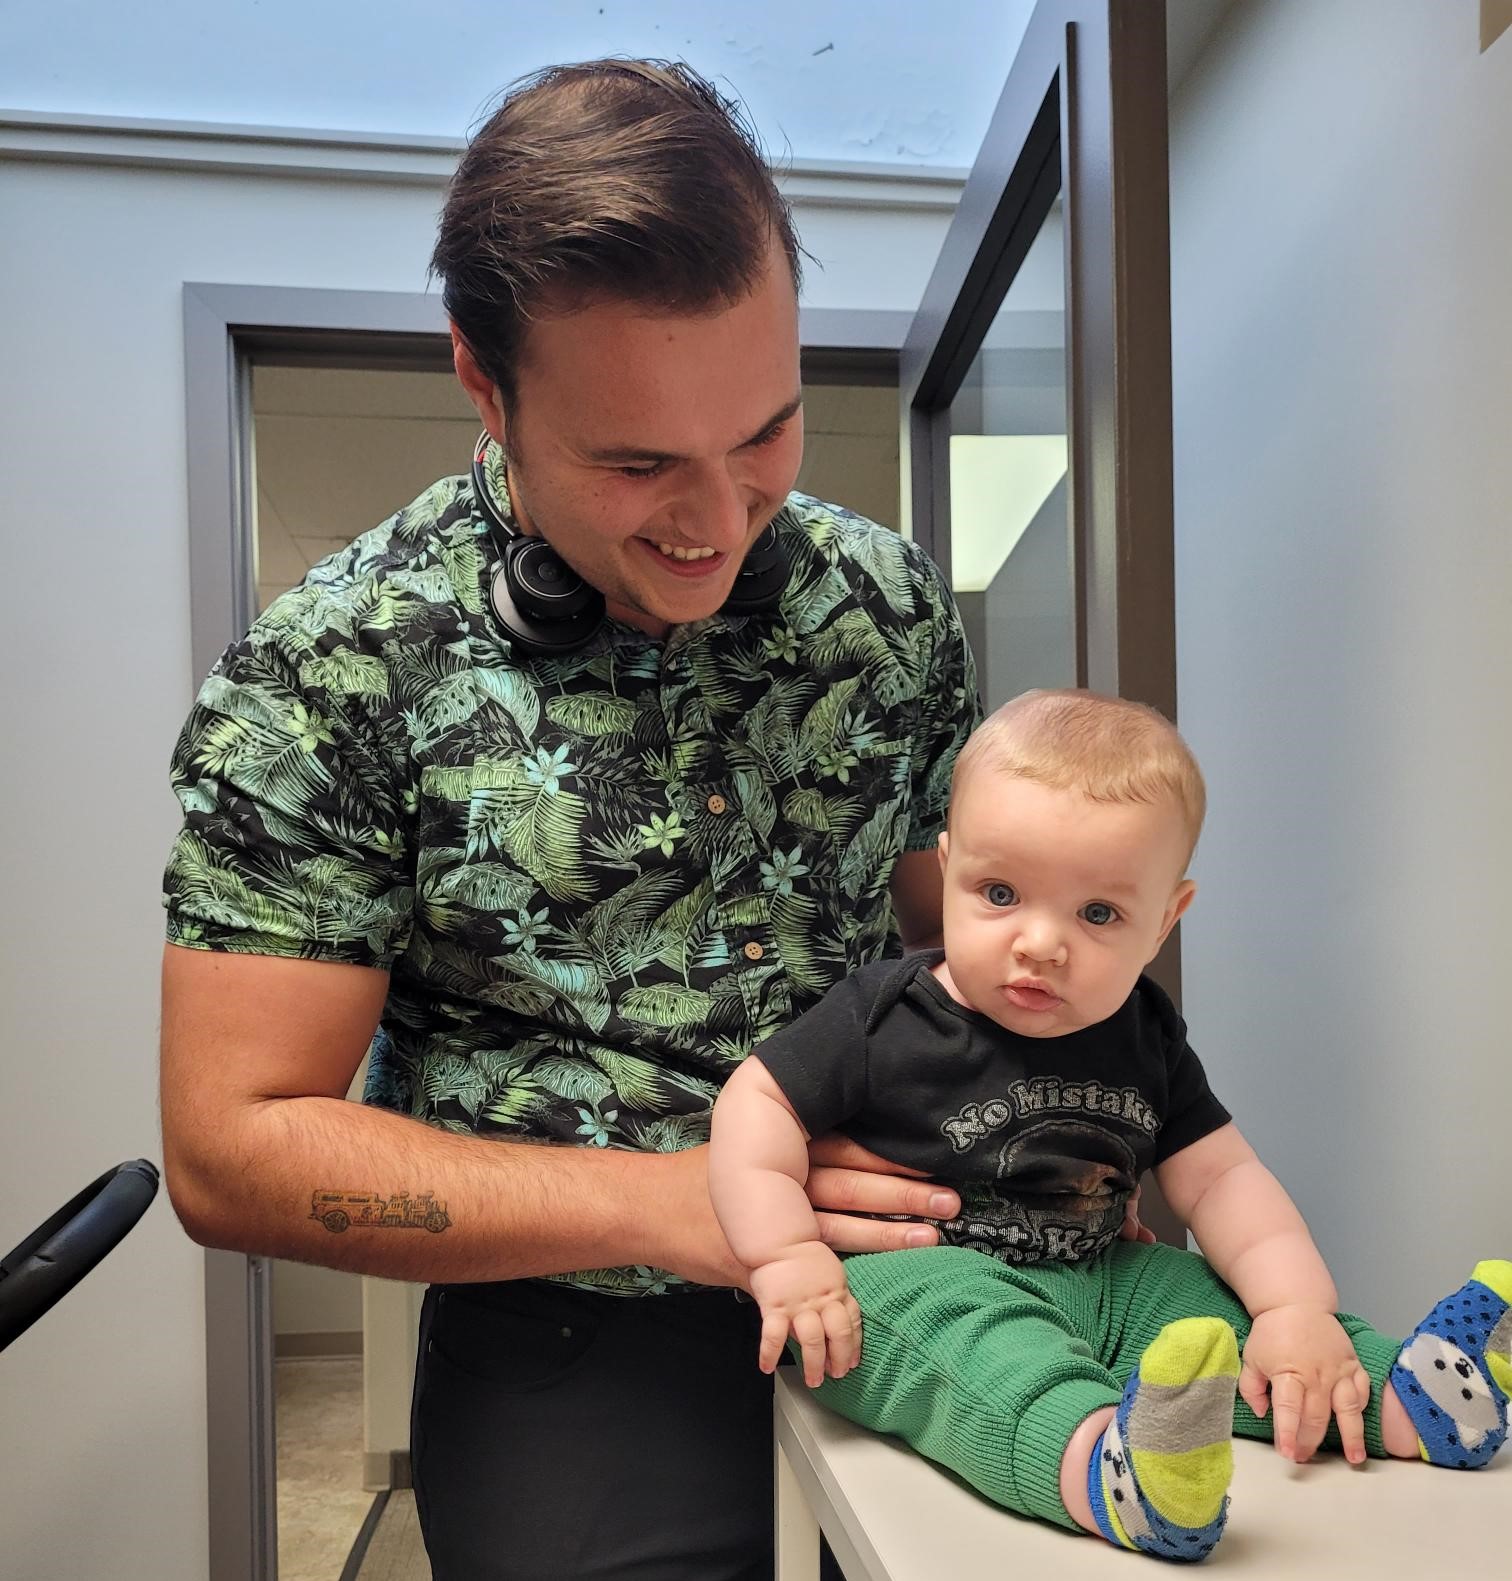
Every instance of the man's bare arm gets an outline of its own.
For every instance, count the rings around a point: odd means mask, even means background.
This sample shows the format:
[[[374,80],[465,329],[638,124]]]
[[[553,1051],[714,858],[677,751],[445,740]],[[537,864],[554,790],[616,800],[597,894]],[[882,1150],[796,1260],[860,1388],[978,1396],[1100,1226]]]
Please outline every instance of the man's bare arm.
[[[700,1283],[741,1285],[747,1276],[718,1227],[707,1193],[707,1147],[666,1154],[534,1144],[454,1135],[404,1116],[344,1101],[377,1023],[387,990],[386,973],[349,965],[205,952],[169,945],[165,952],[163,980],[162,1112],[166,1185],[185,1229],[202,1244],[413,1281],[457,1282],[495,1280],[634,1263],[665,1269]],[[932,1206],[938,1187],[876,1171],[880,1161],[818,1145],[809,1185],[827,1241],[845,1251],[875,1251],[906,1245],[915,1225],[823,1212],[823,1208],[920,1216],[959,1211],[953,1197]],[[356,1225],[337,1235],[310,1214],[319,1190],[382,1196],[429,1194],[444,1203],[449,1225],[443,1232]]]
[[[662,1267],[701,1281],[738,1284],[744,1275],[720,1235],[708,1205],[702,1149],[690,1156],[537,1145],[454,1135],[406,1117],[345,1101],[345,1094],[376,1027],[387,989],[386,973],[357,966],[197,951],[169,945],[164,958],[162,1083],[165,1177],[176,1210],[192,1238],[204,1244],[400,1279],[438,1281],[498,1280],[630,1263]],[[312,1198],[319,1190],[392,1197],[428,1193],[444,1204],[449,1223],[442,1232],[354,1225],[338,1235],[312,1216]]]

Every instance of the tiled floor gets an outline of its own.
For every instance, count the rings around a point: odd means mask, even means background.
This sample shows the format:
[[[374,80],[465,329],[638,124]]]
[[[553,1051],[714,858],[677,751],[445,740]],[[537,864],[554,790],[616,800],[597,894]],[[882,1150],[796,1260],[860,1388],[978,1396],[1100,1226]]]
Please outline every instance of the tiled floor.
[[[362,1366],[360,1359],[321,1359],[283,1359],[275,1362],[278,1520],[278,1568],[280,1581],[337,1581],[375,1496],[363,1487]]]

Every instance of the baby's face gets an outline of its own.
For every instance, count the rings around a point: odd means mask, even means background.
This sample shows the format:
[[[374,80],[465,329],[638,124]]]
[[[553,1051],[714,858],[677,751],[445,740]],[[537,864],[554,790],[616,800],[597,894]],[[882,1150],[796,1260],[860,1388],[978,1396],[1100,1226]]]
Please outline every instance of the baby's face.
[[[1078,792],[1053,789],[982,766],[968,775],[953,799],[949,835],[941,837],[946,963],[939,977],[955,998],[1012,1031],[1034,1037],[1057,1037],[1106,1020],[1120,1007],[1195,891],[1181,876],[1189,842],[1176,807],[1098,803]]]

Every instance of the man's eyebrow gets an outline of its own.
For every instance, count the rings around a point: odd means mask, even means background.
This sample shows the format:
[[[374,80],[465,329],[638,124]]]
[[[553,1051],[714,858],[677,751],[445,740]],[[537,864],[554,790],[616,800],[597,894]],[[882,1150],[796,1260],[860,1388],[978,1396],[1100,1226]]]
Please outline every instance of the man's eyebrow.
[[[628,463],[643,464],[664,464],[686,459],[678,454],[626,447],[585,450],[584,455],[589,462],[620,464]],[[753,434],[738,445],[737,449],[750,446],[793,417],[801,408],[803,401],[801,393],[775,413]]]

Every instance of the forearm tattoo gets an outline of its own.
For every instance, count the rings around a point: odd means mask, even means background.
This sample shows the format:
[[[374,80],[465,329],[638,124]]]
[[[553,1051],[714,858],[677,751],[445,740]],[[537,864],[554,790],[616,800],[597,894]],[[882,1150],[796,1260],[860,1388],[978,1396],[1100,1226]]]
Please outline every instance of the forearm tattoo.
[[[318,1189],[312,1193],[311,1218],[319,1222],[331,1233],[340,1234],[351,1228],[421,1229],[434,1233],[444,1232],[452,1223],[444,1202],[429,1192],[386,1194],[343,1189]]]

